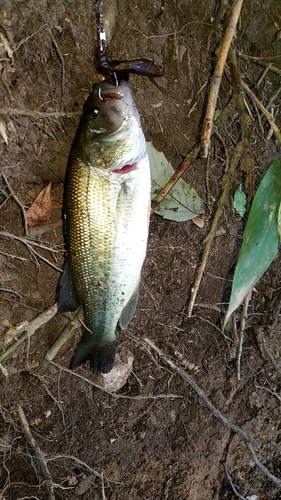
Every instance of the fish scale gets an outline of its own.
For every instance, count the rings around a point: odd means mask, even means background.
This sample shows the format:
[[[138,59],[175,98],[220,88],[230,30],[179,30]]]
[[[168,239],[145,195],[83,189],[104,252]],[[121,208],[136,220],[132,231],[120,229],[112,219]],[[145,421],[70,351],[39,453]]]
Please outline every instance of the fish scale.
[[[71,367],[75,368],[89,358],[93,370],[105,372],[111,369],[114,357],[116,339],[115,332],[118,321],[123,329],[129,321],[134,313],[137,297],[141,271],[146,252],[150,198],[150,173],[144,138],[139,121],[139,117],[132,98],[128,84],[124,83],[121,91],[126,95],[108,104],[101,102],[101,115],[103,112],[102,131],[106,128],[106,113],[110,113],[110,134],[105,134],[101,142],[98,129],[94,128],[95,120],[91,121],[85,133],[88,118],[82,117],[71,151],[67,171],[64,206],[68,263],[66,270],[70,271],[77,302],[83,305],[85,325],[83,337],[73,358]],[[67,286],[60,286],[59,306],[66,303],[65,294]],[[128,160],[133,167],[128,173],[122,174],[122,167],[127,165]],[[93,95],[96,102],[100,95],[100,88]],[[108,83],[104,83],[105,89],[112,88]],[[62,282],[66,282],[66,276],[62,276]],[[84,148],[81,139],[87,143]],[[115,120],[116,130],[112,131]],[[84,112],[88,109],[86,101]],[[113,87],[113,96],[117,88]],[[99,157],[103,150],[103,159]]]

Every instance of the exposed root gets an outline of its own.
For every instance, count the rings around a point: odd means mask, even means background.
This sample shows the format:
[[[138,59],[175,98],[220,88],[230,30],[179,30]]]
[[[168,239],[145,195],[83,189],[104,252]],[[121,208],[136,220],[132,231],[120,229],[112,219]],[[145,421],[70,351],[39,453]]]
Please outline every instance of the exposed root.
[[[114,393],[107,390],[98,384],[82,376],[77,373],[58,364],[52,361],[49,362],[57,368],[67,373],[84,381],[88,384],[104,392],[114,398],[119,399],[142,400],[146,400],[169,399],[173,399],[182,398],[182,395],[170,394],[162,394],[155,396],[132,396]]]
[[[39,464],[46,488],[47,495],[49,500],[56,500],[54,492],[54,486],[50,472],[47,463],[47,461],[44,455],[39,446],[36,442],[31,432],[26,416],[22,407],[19,403],[18,405],[18,412],[21,422],[24,433],[27,441],[33,450],[36,460]]]

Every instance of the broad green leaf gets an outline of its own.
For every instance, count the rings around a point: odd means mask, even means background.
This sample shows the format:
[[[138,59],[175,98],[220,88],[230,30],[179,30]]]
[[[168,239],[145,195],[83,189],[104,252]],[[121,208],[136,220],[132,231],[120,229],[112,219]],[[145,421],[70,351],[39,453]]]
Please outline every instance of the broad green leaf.
[[[234,310],[240,305],[247,294],[265,272],[277,254],[279,242],[278,222],[280,223],[281,181],[281,160],[276,160],[271,164],[260,185],[254,198],[247,223],[245,228],[243,240],[234,276],[230,301],[224,324],[226,324]]]
[[[244,192],[243,193],[242,182],[237,189],[234,196],[233,204],[234,208],[241,217],[242,217],[245,215],[246,209],[246,196]]]
[[[179,179],[171,191],[160,203],[155,212],[163,217],[163,218],[180,222],[195,218],[197,216],[205,212],[204,203],[195,190],[191,186],[181,179]],[[157,195],[175,173],[175,171],[162,152],[157,151],[151,143],[147,143],[147,149],[150,161],[152,184],[151,188],[152,192],[151,194],[152,200]]]

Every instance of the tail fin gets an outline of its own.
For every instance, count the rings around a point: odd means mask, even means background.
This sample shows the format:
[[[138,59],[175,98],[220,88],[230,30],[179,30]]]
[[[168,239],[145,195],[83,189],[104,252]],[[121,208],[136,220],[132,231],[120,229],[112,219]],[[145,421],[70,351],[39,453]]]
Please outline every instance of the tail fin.
[[[112,369],[115,357],[116,341],[111,342],[99,341],[94,340],[94,334],[89,339],[89,333],[85,332],[82,339],[78,345],[71,361],[70,368],[73,370],[77,368],[88,359],[90,360],[90,365],[92,370],[97,373],[108,373]]]

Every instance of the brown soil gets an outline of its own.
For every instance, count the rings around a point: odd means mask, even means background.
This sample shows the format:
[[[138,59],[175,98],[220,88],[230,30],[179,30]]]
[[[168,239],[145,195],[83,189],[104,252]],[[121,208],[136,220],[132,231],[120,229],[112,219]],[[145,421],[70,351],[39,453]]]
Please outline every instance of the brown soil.
[[[4,499],[47,498],[41,471],[24,437],[17,410],[19,401],[26,414],[33,436],[46,456],[58,499],[207,500],[231,500],[237,498],[226,477],[224,466],[226,450],[228,471],[239,493],[254,500],[278,500],[281,492],[254,464],[244,443],[212,415],[189,386],[153,353],[149,353],[142,339],[145,335],[186,370],[190,362],[199,368],[191,374],[218,409],[256,439],[254,448],[261,462],[275,475],[281,477],[280,424],[280,377],[269,361],[262,357],[255,334],[279,289],[280,261],[279,256],[256,287],[250,307],[241,364],[241,381],[237,384],[235,338],[231,329],[222,334],[221,323],[230,294],[231,280],[242,238],[244,223],[233,209],[232,196],[245,175],[241,170],[237,172],[219,224],[192,318],[187,318],[187,306],[204,244],[221,190],[225,164],[224,150],[218,138],[213,137],[209,162],[198,159],[184,176],[208,203],[208,217],[202,230],[191,222],[177,223],[152,216],[149,243],[137,313],[127,330],[119,334],[119,345],[129,348],[135,354],[134,373],[120,393],[128,396],[174,394],[182,398],[136,399],[115,398],[47,362],[44,355],[68,321],[68,315],[57,315],[3,362],[10,375],[1,377],[0,454],[0,497]],[[1,166],[15,194],[24,206],[30,206],[38,193],[52,180],[53,199],[61,201],[67,157],[79,118],[40,118],[35,111],[80,112],[85,98],[98,77],[93,66],[93,54],[96,46],[94,2],[0,0],[0,58],[2,107],[34,111],[32,116],[6,115],[1,117],[8,136],[8,146],[0,136]],[[190,0],[140,1],[118,0],[110,3],[111,48],[115,59],[146,57],[165,67],[165,76],[159,84],[165,89],[163,93],[146,78],[131,76],[131,85],[141,116],[145,136],[177,167],[199,137],[218,40],[212,33],[211,19],[215,16],[216,2]],[[20,242],[0,235],[1,290],[1,330],[34,317],[54,302],[59,272],[32,253]],[[252,56],[275,56],[274,65],[280,68],[281,46],[281,8],[279,0],[245,0],[236,45],[243,52]],[[256,186],[272,160],[280,157],[280,147],[274,138],[266,139],[268,128],[262,118],[262,133],[252,101],[247,100],[253,114],[252,131]],[[63,263],[63,240],[59,210],[54,210],[50,224],[31,230],[31,237],[58,247],[60,252],[34,249],[59,268]],[[257,84],[265,68],[238,59],[242,76],[265,103],[279,84],[279,79],[270,72]],[[23,237],[21,211],[1,177],[1,231]],[[235,111],[220,130],[230,154],[241,135],[238,116]],[[80,332],[76,333],[56,357],[56,362],[67,368]],[[280,365],[280,326],[279,322],[266,340]],[[217,107],[223,109],[231,97],[232,87],[224,76]],[[94,376],[86,365],[76,372],[93,381]],[[101,480],[89,468],[104,474],[104,493]]]

